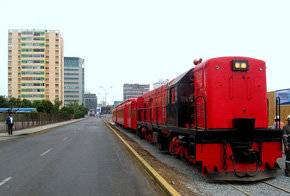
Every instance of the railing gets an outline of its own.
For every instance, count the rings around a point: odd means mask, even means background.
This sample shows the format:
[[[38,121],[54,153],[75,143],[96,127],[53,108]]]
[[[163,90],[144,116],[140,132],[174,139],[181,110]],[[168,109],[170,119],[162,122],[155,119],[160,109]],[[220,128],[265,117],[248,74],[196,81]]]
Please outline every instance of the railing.
[[[44,125],[52,123],[55,123],[70,120],[73,118],[73,115],[67,114],[55,114],[37,113],[18,113],[14,114],[11,115],[14,119],[15,124],[14,125],[14,130],[26,129],[26,128]],[[5,119],[8,117],[7,113],[0,113],[0,132],[7,132],[7,127],[5,123]]]

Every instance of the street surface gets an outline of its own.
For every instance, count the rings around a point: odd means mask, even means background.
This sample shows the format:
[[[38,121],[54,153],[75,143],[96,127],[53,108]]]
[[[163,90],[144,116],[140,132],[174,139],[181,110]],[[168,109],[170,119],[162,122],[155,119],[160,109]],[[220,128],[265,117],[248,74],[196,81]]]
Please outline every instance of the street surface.
[[[62,127],[54,129],[42,134],[33,136],[25,136],[15,139],[0,142],[0,195],[83,195],[160,195],[159,191],[153,184],[149,178],[136,165],[127,153],[123,151],[118,140],[106,126],[100,118],[89,118],[88,119]]]

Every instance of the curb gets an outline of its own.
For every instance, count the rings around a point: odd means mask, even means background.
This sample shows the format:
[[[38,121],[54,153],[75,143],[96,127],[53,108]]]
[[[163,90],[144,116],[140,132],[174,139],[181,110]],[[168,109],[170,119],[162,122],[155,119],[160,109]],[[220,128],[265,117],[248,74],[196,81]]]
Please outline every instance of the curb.
[[[165,179],[154,169],[128,144],[116,131],[112,128],[106,120],[104,120],[104,121],[109,129],[117,136],[120,141],[122,141],[125,146],[128,150],[135,158],[141,165],[148,175],[159,185],[163,192],[167,194],[168,195],[176,196],[180,196],[180,192],[179,194],[171,185],[167,183]]]
[[[52,129],[57,128],[71,124],[78,122],[82,120],[83,120],[85,119],[81,119],[79,120],[65,124],[60,125],[53,127],[44,129],[36,132],[24,134],[20,134],[23,135],[30,135],[28,136],[40,134],[48,131]]]
[[[87,119],[85,118],[77,120],[76,121],[65,124],[60,125],[48,128],[47,128],[37,131],[30,133],[25,133],[16,135],[12,135],[2,136],[0,137],[14,137],[21,136],[30,135],[28,136],[40,134],[48,131],[52,129],[57,128],[71,124],[78,122],[82,120]]]

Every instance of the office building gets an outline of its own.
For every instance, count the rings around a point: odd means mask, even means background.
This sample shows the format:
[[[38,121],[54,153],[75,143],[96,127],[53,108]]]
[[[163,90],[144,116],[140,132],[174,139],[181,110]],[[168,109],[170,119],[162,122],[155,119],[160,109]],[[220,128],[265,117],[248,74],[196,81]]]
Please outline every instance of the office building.
[[[84,95],[85,103],[85,107],[89,108],[90,110],[94,110],[96,114],[97,102],[97,98],[96,94],[92,94],[88,92],[87,91]]]
[[[131,84],[125,83],[123,86],[123,100],[127,100],[129,98],[134,98],[138,97],[142,95],[150,90],[150,84]]]
[[[66,106],[70,104],[72,102],[77,102],[79,105],[84,104],[84,59],[77,57],[64,57],[64,105]]]
[[[154,83],[153,84],[153,89],[155,89],[160,87],[168,83],[169,81],[169,79],[165,79],[165,80],[160,79],[158,82]]]
[[[34,100],[49,100],[53,102],[57,99],[63,101],[63,39],[59,31],[55,30],[25,30],[8,30],[8,98],[13,98],[11,97],[26,99],[33,101]]]

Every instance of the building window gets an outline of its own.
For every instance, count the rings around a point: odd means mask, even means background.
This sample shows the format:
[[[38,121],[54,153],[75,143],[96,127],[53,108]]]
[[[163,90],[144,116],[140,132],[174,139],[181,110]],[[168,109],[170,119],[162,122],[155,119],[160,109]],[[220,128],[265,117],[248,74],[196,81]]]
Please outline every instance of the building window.
[[[78,76],[80,74],[78,73],[64,73],[64,75],[73,75]]]

